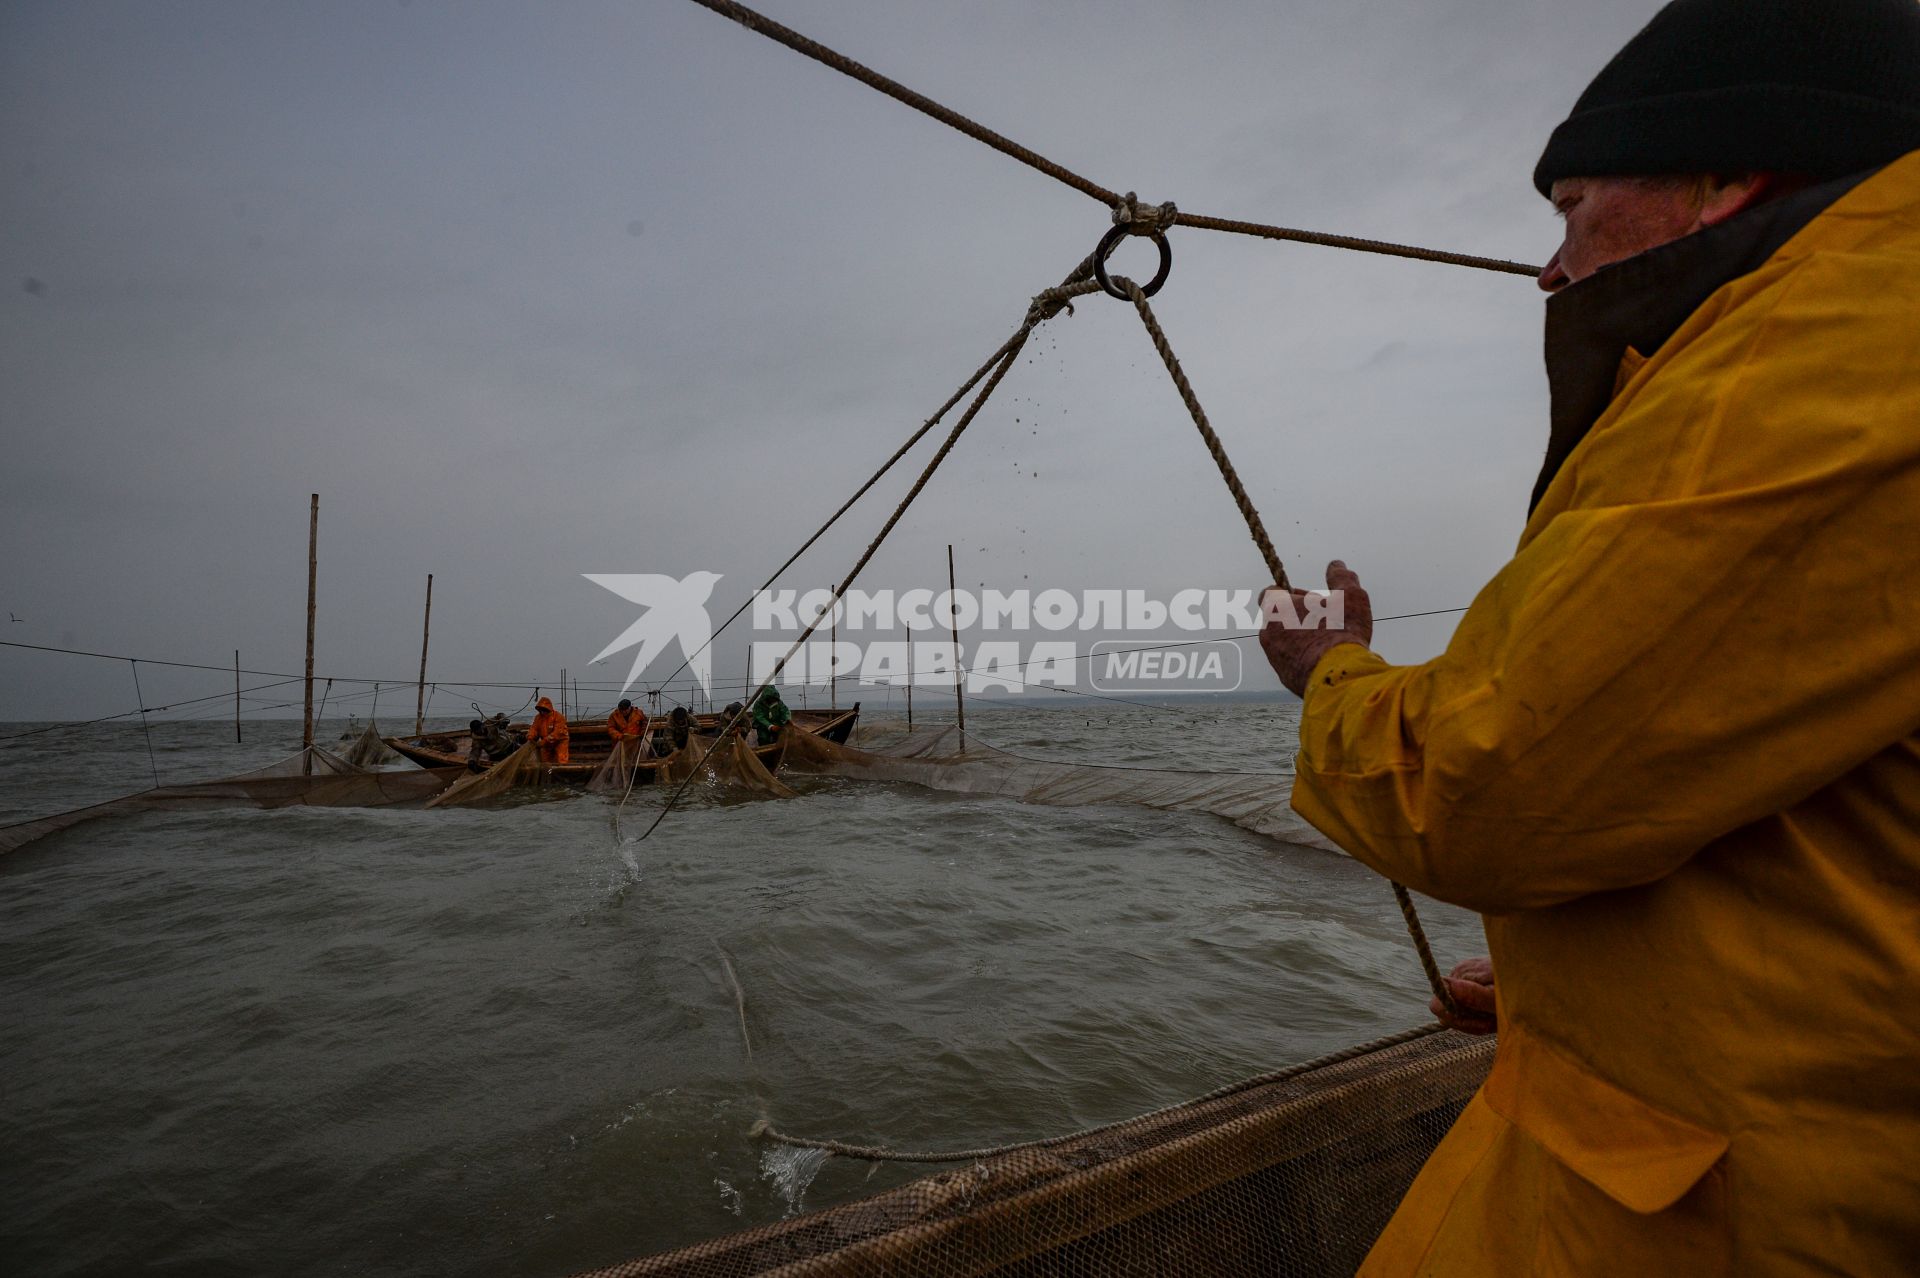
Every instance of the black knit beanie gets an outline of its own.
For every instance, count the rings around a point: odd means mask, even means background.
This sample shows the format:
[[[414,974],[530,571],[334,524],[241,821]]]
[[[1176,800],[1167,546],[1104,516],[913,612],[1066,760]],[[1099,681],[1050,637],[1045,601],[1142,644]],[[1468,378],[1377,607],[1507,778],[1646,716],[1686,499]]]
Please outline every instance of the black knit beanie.
[[[1920,0],[1673,0],[1611,60],[1582,94],[1568,119],[1555,129],[1533,175],[1543,196],[1558,178],[1756,171],[1832,177],[1882,165],[1920,147]]]

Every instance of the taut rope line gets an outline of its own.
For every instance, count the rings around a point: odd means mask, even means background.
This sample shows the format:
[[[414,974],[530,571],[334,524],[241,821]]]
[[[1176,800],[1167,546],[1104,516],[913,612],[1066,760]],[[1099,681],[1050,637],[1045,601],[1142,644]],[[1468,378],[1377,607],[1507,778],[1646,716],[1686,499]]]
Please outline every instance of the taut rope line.
[[[140,715],[155,788],[159,788],[159,780],[157,770],[157,763],[151,740],[151,732],[144,703],[144,696],[141,690],[138,672],[138,661],[130,658],[129,662],[136,688],[136,700],[140,708]]]
[[[1024,325],[1004,343],[847,499],[759,588],[764,592],[806,552],[971,390],[1012,351],[1023,345],[1031,329],[1063,309],[1072,313],[1071,299],[1095,291],[1083,286],[1095,263],[1091,256],[1080,263],[1059,286],[1044,290],[1032,300]],[[709,647],[751,606],[752,595],[709,635],[709,639],[693,655]],[[662,683],[667,684],[689,665],[693,658],[690,654]]]
[[[1054,1147],[1148,1120],[1180,1108],[1202,1104],[1309,1073],[1428,1036],[1446,1028],[1442,1024],[1432,1023],[1342,1049],[1272,1072],[1244,1079],[1191,1099],[1114,1122],[1066,1134],[991,1147],[956,1151],[903,1151],[884,1147],[855,1145],[837,1141],[791,1136],[777,1130],[763,1117],[749,1131],[750,1136],[793,1147],[817,1149],[836,1155],[865,1161],[923,1163],[975,1162],[1017,1152]]]
[[[765,591],[810,548],[916,444],[1006,355],[1017,339],[1009,338],[951,397],[906,440],[895,451],[761,586],[758,591]],[[698,654],[713,644],[725,630],[750,607],[754,596],[750,597],[712,633],[705,643],[684,658],[682,663],[661,682],[667,685],[684,670]]]
[[[829,605],[806,626],[755,692],[723,726],[712,744],[707,747],[695,768],[677,786],[636,842],[647,839],[676,805],[695,776],[699,776],[710,756],[734,729],[761,692],[774,684],[793,656],[837,608],[839,602],[933,476],[1015,362],[1034,328],[1069,305],[1072,298],[1096,291],[1098,287],[1083,276],[1092,269],[1090,259],[1081,263],[1062,286],[1046,290],[1034,299],[1020,327],[998,355],[989,377],[904,497],[837,588]],[[618,833],[618,805],[613,818]]]
[[[965,134],[1111,207],[1122,206],[1123,197],[902,84],[733,0],[692,0],[699,5],[848,76]],[[1497,272],[1538,277],[1539,267],[1511,261],[1237,220],[1182,214],[1180,224],[1199,228],[1454,265]]]
[[[1212,426],[1140,287],[1124,277],[1116,277],[1112,282],[1130,297],[1212,457],[1236,503],[1278,589],[1290,589],[1287,575],[1260,517]],[[1442,977],[1410,893],[1400,882],[1389,879],[1406,927],[1435,998],[1450,1015],[1456,1011],[1456,1004]]]

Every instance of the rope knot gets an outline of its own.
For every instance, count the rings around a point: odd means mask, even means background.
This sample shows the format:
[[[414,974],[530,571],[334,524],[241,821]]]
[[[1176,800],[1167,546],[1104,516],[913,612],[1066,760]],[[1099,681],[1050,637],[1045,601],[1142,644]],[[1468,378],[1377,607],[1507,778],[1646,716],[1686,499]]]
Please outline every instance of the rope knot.
[[[1034,327],[1054,317],[1062,311],[1073,314],[1072,299],[1097,291],[1097,286],[1090,281],[1082,281],[1046,289],[1033,297],[1026,315],[1026,327]]]
[[[1175,204],[1171,201],[1156,205],[1141,202],[1135,192],[1127,192],[1114,207],[1112,216],[1115,226],[1125,226],[1129,234],[1147,235],[1171,229],[1177,222],[1178,212]]]

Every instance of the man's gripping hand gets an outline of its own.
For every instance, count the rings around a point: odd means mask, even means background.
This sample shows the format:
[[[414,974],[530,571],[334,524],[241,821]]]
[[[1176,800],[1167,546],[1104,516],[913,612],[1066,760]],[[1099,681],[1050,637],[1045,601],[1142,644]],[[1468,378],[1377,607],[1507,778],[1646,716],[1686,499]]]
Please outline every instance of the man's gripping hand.
[[[1321,657],[1333,647],[1349,643],[1370,647],[1374,621],[1370,599],[1355,573],[1338,559],[1327,567],[1328,607],[1320,607],[1322,600],[1306,591],[1270,587],[1262,595],[1263,628],[1260,635],[1261,646],[1283,685],[1304,697],[1306,684]],[[1329,627],[1337,617],[1338,628]],[[1333,600],[1342,605],[1336,611]]]
[[[1458,964],[1446,978],[1446,986],[1456,1005],[1454,1012],[1448,1012],[1436,997],[1430,1004],[1433,1014],[1450,1028],[1471,1034],[1482,1035],[1497,1031],[1497,1020],[1494,971],[1490,958],[1480,957],[1465,960]]]

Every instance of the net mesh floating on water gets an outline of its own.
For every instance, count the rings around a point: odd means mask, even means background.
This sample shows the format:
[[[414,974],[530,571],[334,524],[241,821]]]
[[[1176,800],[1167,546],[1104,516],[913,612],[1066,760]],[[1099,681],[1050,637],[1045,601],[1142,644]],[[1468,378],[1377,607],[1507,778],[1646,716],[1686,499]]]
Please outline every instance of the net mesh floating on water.
[[[388,747],[375,722],[370,720],[362,731],[349,742],[344,758],[348,763],[367,768],[402,762],[403,756]]]
[[[1300,1278],[1353,1274],[1425,1160],[1488,1073],[1495,1042],[1435,1028],[1408,1041],[1224,1089],[1221,1093],[1060,1141],[937,1173],[862,1200],[593,1272],[589,1278],[745,1278],[749,1275],[930,1277],[1153,1274],[1253,1274]]]
[[[869,750],[840,745],[808,732],[791,733],[782,765],[789,771],[885,781],[904,781],[939,790],[993,796],[1055,806],[1123,804],[1215,814],[1255,833],[1286,842],[1338,852],[1338,848],[1290,809],[1291,778],[1279,774],[1167,769],[1069,763],[1031,758],[994,747],[975,735],[950,726],[914,729]]]
[[[1353,1274],[1420,1168],[1487,1074],[1495,1044],[1433,1026],[1221,1089],[1203,1098],[1088,1132],[975,1153],[977,1160],[856,1202],[593,1272],[590,1278],[744,1278],[748,1275],[883,1275],[920,1278],[978,1275],[1264,1274],[1298,1277]],[[908,732],[866,750],[839,745],[805,732],[789,733],[783,764],[788,771],[890,782],[1053,805],[1128,804],[1215,814],[1270,838],[1322,848],[1333,846],[1289,810],[1287,776],[1076,764],[1026,758],[943,726]],[[797,1140],[769,1131],[768,1139],[819,1147],[838,1143]],[[897,1161],[931,1161],[932,1155],[909,1154]]]
[[[458,769],[369,770],[316,746],[264,767],[229,778],[159,787],[31,821],[0,827],[0,855],[91,820],[157,809],[233,807],[341,806],[350,807],[424,806],[452,783]]]

